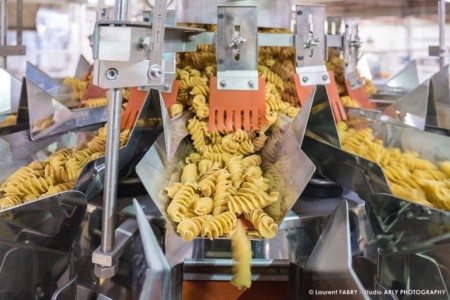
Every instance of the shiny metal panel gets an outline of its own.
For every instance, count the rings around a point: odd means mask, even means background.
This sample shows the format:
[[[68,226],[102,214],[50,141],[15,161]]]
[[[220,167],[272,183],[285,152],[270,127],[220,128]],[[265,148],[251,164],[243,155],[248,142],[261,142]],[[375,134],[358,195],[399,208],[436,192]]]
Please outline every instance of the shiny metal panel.
[[[362,87],[362,83],[361,79],[357,76],[356,69],[357,65],[357,61],[359,57],[359,49],[361,46],[361,42],[358,33],[358,26],[355,19],[346,19],[345,22],[344,47],[343,52],[345,64],[344,72],[345,78],[349,83],[350,89],[355,90]]]
[[[275,2],[272,0],[261,0],[257,1],[253,0],[246,1],[240,0],[178,0],[176,3],[177,22],[186,23],[217,24],[217,6],[222,5],[251,6],[258,6],[258,27],[279,28],[290,28],[291,10],[291,1],[284,0]]]
[[[386,194],[377,194],[367,198],[366,208],[373,230],[378,241],[379,246],[385,253],[410,251],[430,248],[436,246],[450,243],[450,237],[448,232],[450,228],[450,212],[431,208],[414,203]]]
[[[348,206],[345,200],[336,208],[333,214],[305,266],[305,272],[306,280],[309,289],[318,290],[354,290],[359,291],[351,297],[354,299],[371,299],[363,293],[363,287],[352,267],[350,240],[350,232],[348,210]]]
[[[394,92],[408,92],[416,88],[419,84],[418,72],[417,65],[417,60],[412,60],[400,71],[389,79],[386,83],[386,87],[390,88]]]

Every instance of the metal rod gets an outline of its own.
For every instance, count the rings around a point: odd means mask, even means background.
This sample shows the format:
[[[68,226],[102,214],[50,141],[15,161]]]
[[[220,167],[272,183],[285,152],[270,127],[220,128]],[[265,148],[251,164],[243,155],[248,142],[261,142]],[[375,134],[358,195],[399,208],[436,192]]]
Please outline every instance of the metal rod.
[[[7,44],[7,0],[1,0],[0,9],[0,47],[2,46],[6,46]],[[7,66],[7,61],[6,56],[3,56],[0,62],[0,66],[4,67],[6,70]]]
[[[446,12],[446,4],[445,0],[439,0],[438,5],[438,11],[439,33],[439,60],[440,68],[443,68],[445,65],[446,47],[445,49],[445,34]]]
[[[22,41],[23,23],[23,0],[17,0],[16,9],[16,34],[17,32],[16,39],[16,44],[18,45],[22,45]]]
[[[111,252],[114,248],[115,217],[117,194],[118,168],[119,150],[120,120],[120,116],[122,101],[121,89],[111,89],[110,92],[108,107],[106,151],[105,174],[104,184],[103,205],[102,230],[101,245],[101,250],[104,252]]]
[[[122,96],[121,89],[116,88],[110,90],[109,102],[108,105],[106,149],[105,154],[105,174],[103,200],[101,250],[104,252],[111,252],[114,248],[115,222],[115,216],[117,197],[118,167],[119,154],[120,120],[121,116]],[[115,4],[115,16],[118,21],[126,20],[127,14],[128,0],[116,0]]]
[[[128,9],[128,1],[126,0],[116,0],[115,3],[115,16],[116,20],[121,21],[123,21],[127,19]]]

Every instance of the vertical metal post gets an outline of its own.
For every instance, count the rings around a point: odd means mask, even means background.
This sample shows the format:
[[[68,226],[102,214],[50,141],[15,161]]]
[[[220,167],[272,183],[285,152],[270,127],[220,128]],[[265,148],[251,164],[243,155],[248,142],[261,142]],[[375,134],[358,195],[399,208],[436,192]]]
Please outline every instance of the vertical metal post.
[[[1,0],[0,9],[0,48],[7,45],[7,24],[8,26],[7,19],[7,0]],[[7,67],[7,61],[6,56],[3,56],[0,61],[0,66],[6,69]]]
[[[439,33],[439,60],[440,68],[443,68],[445,65],[446,48],[445,47],[445,35],[446,13],[446,4],[445,0],[439,0],[438,3],[438,11]]]
[[[23,0],[17,0],[16,3],[16,34],[17,32],[16,39],[17,45],[22,45],[22,41],[23,23]]]
[[[121,89],[115,88],[109,90],[109,97],[107,123],[107,130],[105,168],[105,178],[103,198],[102,232],[101,241],[101,250],[106,253],[112,251],[114,247],[115,221],[115,216],[117,197],[118,165],[119,153],[120,118],[121,114],[122,98]],[[115,18],[120,21],[126,20],[128,0],[116,0],[115,4]]]

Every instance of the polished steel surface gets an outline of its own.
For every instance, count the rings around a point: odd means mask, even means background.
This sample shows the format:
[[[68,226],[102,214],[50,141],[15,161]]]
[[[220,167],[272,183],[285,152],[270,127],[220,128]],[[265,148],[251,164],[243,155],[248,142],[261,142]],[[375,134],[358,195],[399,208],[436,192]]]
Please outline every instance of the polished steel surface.
[[[170,299],[171,275],[170,267],[164,254],[140,205],[135,198],[133,201],[134,207],[136,211],[136,216],[144,250],[144,254],[147,261],[148,268],[146,272],[146,278],[140,297],[141,300],[150,299],[157,299],[168,300]]]
[[[380,248],[386,253],[395,252],[410,252],[444,245],[450,243],[450,238],[448,232],[450,228],[450,212],[431,208],[407,201],[388,194],[375,194],[367,199],[366,206],[367,213]]]
[[[306,281],[310,289],[317,290],[331,290],[335,289],[352,290],[360,291],[351,297],[354,299],[371,299],[363,293],[363,287],[353,269],[350,242],[350,231],[348,209],[348,205],[346,201],[342,201],[335,210],[333,214],[307,262],[305,267]]]
[[[105,172],[103,200],[104,204],[102,223],[102,241],[101,248],[103,252],[109,252],[113,250],[114,246],[115,216],[116,208],[118,175],[119,171],[118,165],[119,161],[119,145],[120,125],[122,102],[122,96],[121,89],[112,89],[110,92],[110,98],[108,104],[108,120],[105,156]]]
[[[218,18],[217,22],[218,26],[216,40],[217,81],[217,90],[258,90],[258,78],[257,63],[259,54],[257,40],[257,11],[255,6],[219,6],[217,9]]]
[[[275,2],[271,0],[261,0],[257,1],[253,0],[246,1],[242,0],[177,0],[176,4],[177,22],[188,23],[217,24],[217,6],[222,5],[249,6],[258,6],[258,27],[281,28],[290,28],[291,10],[291,1],[284,0]]]
[[[361,46],[361,41],[358,34],[358,25],[355,19],[345,19],[345,26],[344,43],[343,52],[345,64],[344,73],[345,78],[349,83],[350,89],[354,90],[362,87],[362,82],[359,77],[357,73],[357,64],[359,57],[359,49]]]
[[[438,0],[438,15],[439,37],[439,63],[441,70],[446,64],[446,55],[448,55],[447,50],[445,44],[445,36],[446,14],[446,1],[444,0]]]
[[[386,83],[386,87],[388,91],[400,93],[408,92],[412,90],[418,86],[420,82],[419,83],[417,64],[417,60],[412,60],[400,71],[389,79]],[[373,96],[376,97],[376,95]]]

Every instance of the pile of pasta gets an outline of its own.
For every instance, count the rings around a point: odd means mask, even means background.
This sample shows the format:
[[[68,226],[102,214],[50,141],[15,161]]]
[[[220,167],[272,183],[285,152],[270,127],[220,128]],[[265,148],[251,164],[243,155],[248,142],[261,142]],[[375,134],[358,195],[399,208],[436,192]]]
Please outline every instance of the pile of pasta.
[[[20,168],[8,177],[0,186],[0,210],[6,209],[19,204],[32,201],[64,191],[72,189],[83,168],[87,163],[104,155],[106,140],[106,126],[100,128],[92,140],[83,145],[73,149],[64,148],[53,153],[46,160],[40,161],[34,161],[26,166]],[[126,145],[129,135],[129,130],[125,130],[120,133],[120,146]]]
[[[234,132],[208,132],[209,100],[209,78],[216,75],[215,46],[198,46],[198,52],[177,54],[177,78],[180,82],[177,102],[169,109],[173,118],[187,109],[195,115],[186,123],[195,151],[186,157],[184,163],[172,173],[166,190],[169,201],[166,212],[169,218],[175,223],[177,231],[183,240],[190,241],[198,237],[205,237],[212,239],[231,236],[234,250],[233,255],[237,263],[234,269],[235,275],[232,283],[239,288],[250,288],[250,274],[251,253],[246,233],[239,229],[242,222],[246,228],[253,227],[252,233],[262,238],[271,238],[275,236],[282,216],[280,210],[283,200],[277,187],[272,181],[277,174],[269,168],[265,169],[261,157],[257,152],[263,148],[268,138],[267,133],[281,115],[294,118],[300,109],[293,104],[297,103],[293,78],[295,73],[294,54],[294,47],[261,47],[258,69],[259,75],[265,78],[266,83],[265,90],[267,109],[266,115],[267,123],[262,125],[259,131],[247,132],[239,129]],[[216,29],[209,25],[208,30]]]
[[[349,128],[345,122],[338,122],[337,126],[343,149],[377,163],[382,167],[390,188],[393,194],[403,199],[412,201],[424,205],[446,210],[450,210],[450,161],[441,162],[438,167],[429,161],[420,158],[419,153],[413,152],[403,152],[398,148],[385,148],[381,140],[375,139],[370,128],[362,129],[357,131],[353,128]]]
[[[108,105],[108,95],[109,91],[107,91],[105,97],[97,98],[90,98],[86,99],[86,95],[88,88],[92,81],[93,72],[90,69],[81,79],[69,77],[64,79],[63,83],[71,87],[72,89],[72,99],[81,101],[81,107],[92,108],[97,107],[104,106]],[[123,100],[128,100],[130,92],[129,88],[122,89],[122,94]]]
[[[334,72],[337,89],[342,101],[344,106],[358,107],[357,102],[349,97],[347,89],[346,89],[344,72],[345,64],[344,60],[338,55],[338,51],[332,48],[329,48],[328,55],[328,59],[326,63],[327,70],[333,71]],[[372,81],[368,79],[363,78],[364,83],[366,92],[370,95],[375,94],[377,90]]]

